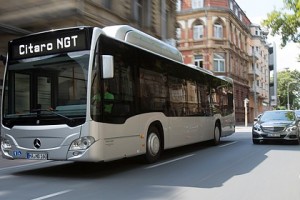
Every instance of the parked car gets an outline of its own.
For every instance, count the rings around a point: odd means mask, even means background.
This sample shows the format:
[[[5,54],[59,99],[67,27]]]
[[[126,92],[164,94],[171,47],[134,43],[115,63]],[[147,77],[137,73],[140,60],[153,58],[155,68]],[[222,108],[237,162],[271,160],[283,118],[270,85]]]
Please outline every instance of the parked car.
[[[260,143],[264,141],[273,140],[291,141],[299,144],[300,139],[299,138],[299,120],[296,116],[295,112],[290,110],[276,110],[272,111],[267,111],[262,114],[254,124],[252,128],[252,139],[254,144]]]

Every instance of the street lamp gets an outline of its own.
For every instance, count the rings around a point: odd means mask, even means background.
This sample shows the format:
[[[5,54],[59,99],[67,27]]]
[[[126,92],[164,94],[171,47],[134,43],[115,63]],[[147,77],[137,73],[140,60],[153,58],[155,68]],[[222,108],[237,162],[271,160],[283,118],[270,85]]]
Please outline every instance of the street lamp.
[[[287,109],[290,110],[289,97],[289,85],[297,82],[289,82],[287,85]]]

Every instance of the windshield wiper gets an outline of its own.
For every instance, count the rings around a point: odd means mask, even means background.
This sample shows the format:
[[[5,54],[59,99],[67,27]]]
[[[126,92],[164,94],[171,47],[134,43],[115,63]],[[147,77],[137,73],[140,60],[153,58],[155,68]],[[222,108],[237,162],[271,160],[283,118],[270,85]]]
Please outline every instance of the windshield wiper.
[[[73,119],[66,116],[58,113],[57,112],[53,112],[56,110],[44,109],[34,109],[30,111],[32,112],[36,112],[38,116],[40,115],[42,111],[43,111],[53,114],[62,118],[66,119],[71,122],[73,121]]]

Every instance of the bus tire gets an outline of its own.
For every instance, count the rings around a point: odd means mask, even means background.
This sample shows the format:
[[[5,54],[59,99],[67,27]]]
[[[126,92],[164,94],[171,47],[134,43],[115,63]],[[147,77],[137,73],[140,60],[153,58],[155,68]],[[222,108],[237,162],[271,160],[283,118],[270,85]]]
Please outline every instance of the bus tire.
[[[161,139],[158,129],[154,126],[150,126],[147,133],[146,148],[146,152],[145,159],[147,163],[152,163],[156,162],[159,158],[162,150]]]
[[[221,133],[221,129],[219,123],[217,123],[215,124],[214,133],[214,138],[212,143],[215,147],[216,146],[220,144]]]

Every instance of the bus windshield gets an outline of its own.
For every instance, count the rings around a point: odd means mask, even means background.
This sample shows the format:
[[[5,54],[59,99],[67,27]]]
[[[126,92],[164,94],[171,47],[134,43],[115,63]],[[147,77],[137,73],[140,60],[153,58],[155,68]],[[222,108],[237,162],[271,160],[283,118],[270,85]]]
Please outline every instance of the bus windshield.
[[[67,53],[47,56],[36,57],[15,61],[10,61],[7,68],[5,83],[5,88],[11,88],[10,90],[4,89],[3,119],[5,124],[5,120],[9,120],[10,126],[18,124],[29,125],[37,122],[47,124],[60,124],[68,122],[73,118],[85,118],[86,110],[87,78],[89,55],[90,51],[79,51]]]

